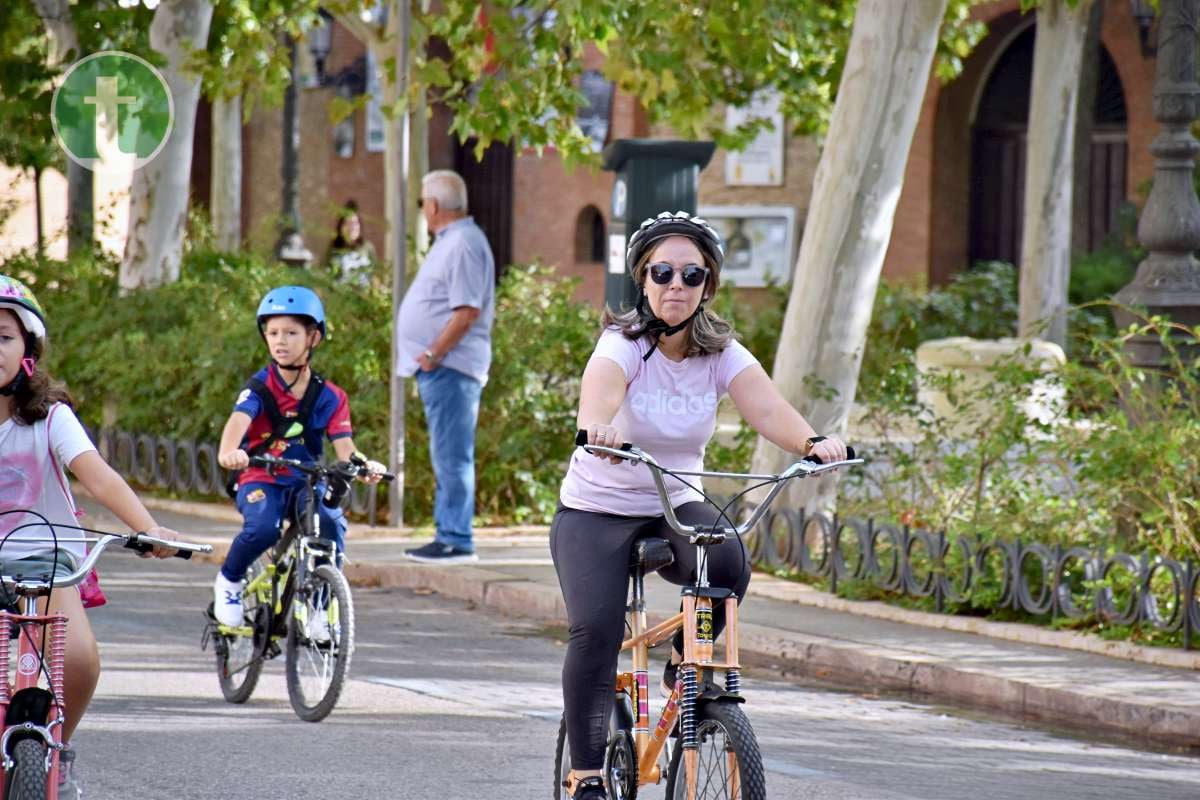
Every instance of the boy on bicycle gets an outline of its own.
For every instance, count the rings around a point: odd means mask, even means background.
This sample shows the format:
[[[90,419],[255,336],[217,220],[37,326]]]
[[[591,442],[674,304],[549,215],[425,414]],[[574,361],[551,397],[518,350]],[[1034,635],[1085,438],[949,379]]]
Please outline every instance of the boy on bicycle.
[[[320,298],[309,288],[288,285],[269,291],[259,305],[256,317],[259,332],[267,347],[272,362],[254,375],[240,394],[220,438],[218,461],[222,467],[240,472],[236,477],[236,503],[244,522],[215,580],[213,613],[219,623],[232,627],[243,625],[242,587],[247,568],[279,539],[282,521],[301,510],[297,504],[308,501],[303,477],[285,468],[272,470],[250,465],[250,455],[264,455],[310,462],[321,459],[324,437],[329,437],[338,460],[347,460],[356,453],[346,392],[310,369],[312,353],[325,337],[325,313]],[[333,540],[341,553],[347,524],[341,509],[317,504],[321,537]],[[368,461],[370,476],[361,480],[376,484],[387,469],[378,462]]]

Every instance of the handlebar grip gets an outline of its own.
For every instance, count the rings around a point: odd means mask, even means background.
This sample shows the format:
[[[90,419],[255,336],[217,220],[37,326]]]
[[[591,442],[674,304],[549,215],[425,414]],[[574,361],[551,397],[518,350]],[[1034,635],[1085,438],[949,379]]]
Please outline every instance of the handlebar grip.
[[[582,429],[577,431],[575,442],[576,446],[588,446],[588,435],[587,431]],[[632,450],[633,446],[632,442],[624,442],[619,449],[623,451],[628,451]]]
[[[820,465],[824,463],[818,456],[810,455],[801,460]],[[852,460],[856,458],[856,454],[854,448],[848,444],[846,448],[847,452],[846,460]]]
[[[150,553],[153,549],[153,545],[132,538],[126,540],[124,546],[126,549],[130,549],[142,554]],[[192,551],[181,549],[177,549],[173,556],[180,559],[189,560],[193,555]]]
[[[151,553],[153,546],[133,538],[125,540],[124,548],[133,550],[141,554]]]

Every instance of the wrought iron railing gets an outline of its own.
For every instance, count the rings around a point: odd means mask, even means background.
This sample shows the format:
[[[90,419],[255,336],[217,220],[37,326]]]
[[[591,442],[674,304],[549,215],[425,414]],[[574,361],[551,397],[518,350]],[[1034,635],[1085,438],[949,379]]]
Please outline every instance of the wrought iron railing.
[[[1088,547],[966,536],[949,537],[942,533],[788,509],[772,511],[750,536],[747,542],[756,565],[769,569],[787,568],[811,577],[826,579],[834,595],[848,581],[868,582],[885,591],[914,598],[929,598],[938,612],[968,607],[990,611],[1010,609],[1041,617],[1081,620],[1091,618],[1122,626],[1144,623],[1166,633],[1182,633],[1182,647],[1190,650],[1200,623],[1200,570],[1195,563],[1149,554],[1135,555]]]
[[[123,477],[141,486],[228,499],[225,490],[228,474],[217,462],[217,445],[192,440],[112,429],[88,430],[104,459]],[[374,488],[355,481],[343,504],[343,508],[366,517],[369,525],[375,526],[377,518],[377,494]]]

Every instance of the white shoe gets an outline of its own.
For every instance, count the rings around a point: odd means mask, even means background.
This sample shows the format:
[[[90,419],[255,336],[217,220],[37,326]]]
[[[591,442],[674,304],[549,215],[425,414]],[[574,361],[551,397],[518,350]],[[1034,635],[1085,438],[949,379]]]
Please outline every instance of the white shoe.
[[[219,623],[229,627],[239,627],[243,625],[244,619],[244,609],[242,601],[242,593],[243,585],[242,581],[229,581],[218,571],[214,584],[214,613]]]
[[[307,624],[307,636],[312,642],[320,644],[327,643],[332,639],[331,628],[328,617],[328,610],[323,610],[315,611],[310,609],[310,615]]]

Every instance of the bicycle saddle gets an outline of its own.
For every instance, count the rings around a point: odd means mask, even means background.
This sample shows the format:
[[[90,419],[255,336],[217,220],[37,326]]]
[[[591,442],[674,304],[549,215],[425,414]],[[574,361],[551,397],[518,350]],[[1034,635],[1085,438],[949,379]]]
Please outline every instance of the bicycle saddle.
[[[670,565],[674,562],[674,555],[667,540],[660,537],[646,537],[636,541],[633,548],[629,565],[631,570],[640,568],[646,573],[651,573]]]

